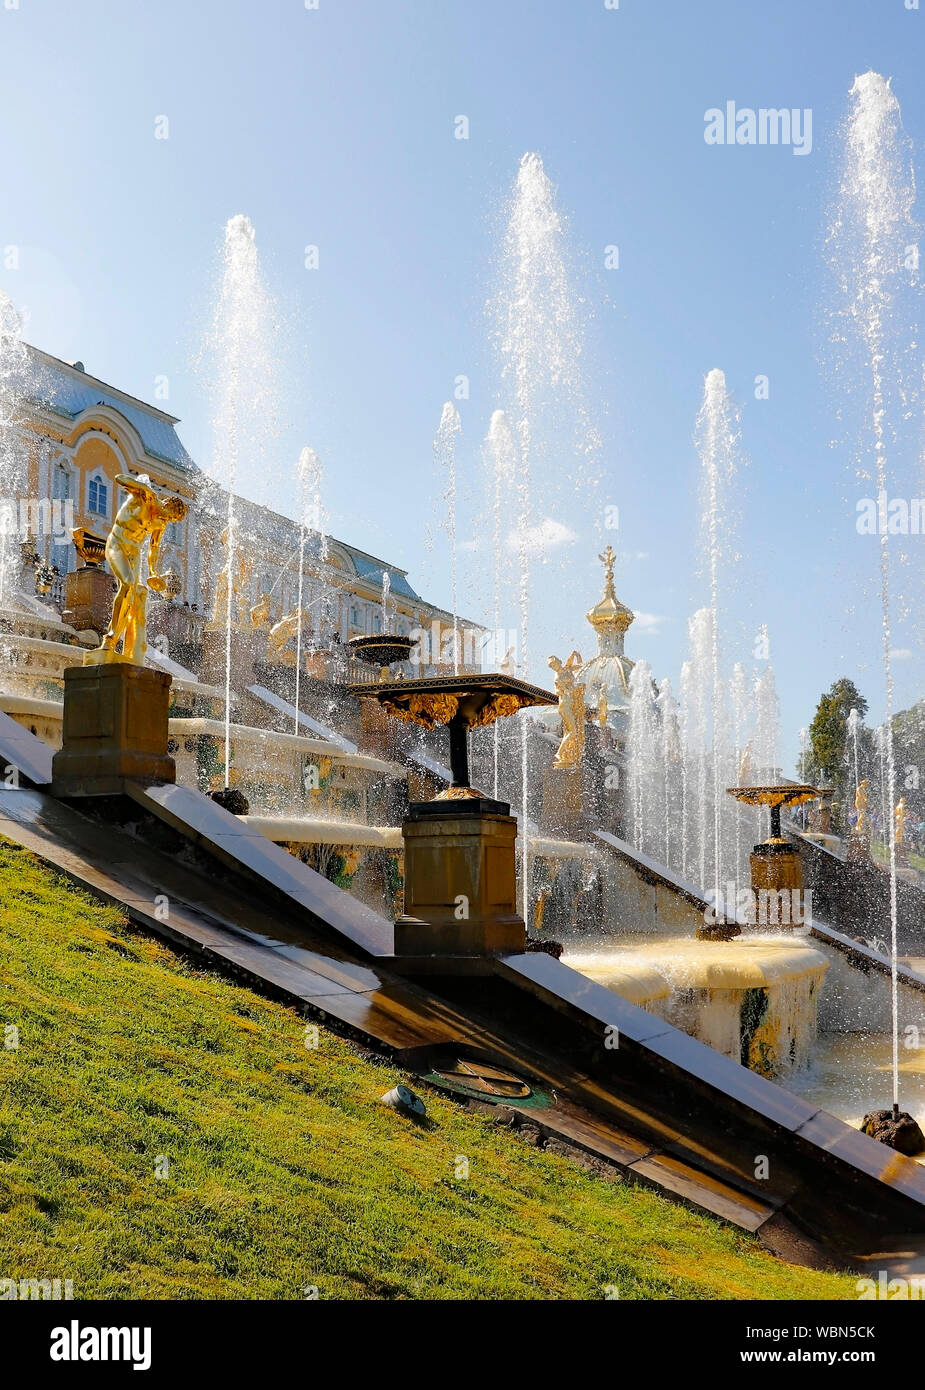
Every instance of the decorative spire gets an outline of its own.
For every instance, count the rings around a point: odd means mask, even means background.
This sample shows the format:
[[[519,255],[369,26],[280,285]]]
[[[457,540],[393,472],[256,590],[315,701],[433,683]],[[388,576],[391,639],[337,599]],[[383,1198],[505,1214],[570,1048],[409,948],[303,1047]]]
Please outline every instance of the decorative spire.
[[[597,632],[600,651],[605,652],[612,644],[614,638],[620,638],[617,650],[622,654],[622,638],[634,619],[634,613],[618,600],[615,592],[613,574],[616,557],[610,544],[598,557],[605,568],[605,585],[603,597],[587,614],[587,619]]]

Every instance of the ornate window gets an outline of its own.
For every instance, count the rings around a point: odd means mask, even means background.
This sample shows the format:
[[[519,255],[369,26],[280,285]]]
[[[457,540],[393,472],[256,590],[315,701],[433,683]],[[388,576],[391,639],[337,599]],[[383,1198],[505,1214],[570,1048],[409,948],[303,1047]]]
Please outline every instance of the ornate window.
[[[52,500],[64,501],[69,499],[71,494],[71,476],[69,471],[63,463],[57,462],[52,465],[51,480]]]
[[[108,517],[109,513],[108,501],[109,491],[108,481],[102,471],[96,471],[88,480],[87,506],[90,513],[104,517]]]

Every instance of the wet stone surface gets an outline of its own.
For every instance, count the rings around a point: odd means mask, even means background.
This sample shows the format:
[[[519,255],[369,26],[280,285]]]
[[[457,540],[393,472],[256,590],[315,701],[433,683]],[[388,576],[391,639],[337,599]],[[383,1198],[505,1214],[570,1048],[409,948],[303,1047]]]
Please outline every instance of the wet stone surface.
[[[874,1138],[905,1155],[911,1157],[925,1152],[925,1138],[920,1127],[913,1117],[906,1112],[900,1112],[895,1118],[892,1111],[884,1109],[871,1112],[865,1115],[860,1128],[862,1133]]]

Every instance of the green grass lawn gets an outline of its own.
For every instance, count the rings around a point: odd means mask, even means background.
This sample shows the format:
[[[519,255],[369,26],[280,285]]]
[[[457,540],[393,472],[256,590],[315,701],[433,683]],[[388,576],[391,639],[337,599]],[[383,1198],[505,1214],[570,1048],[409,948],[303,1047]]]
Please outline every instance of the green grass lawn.
[[[874,859],[885,867],[889,868],[889,845],[881,842],[871,842],[871,854]],[[909,866],[921,871],[925,871],[925,857],[911,850],[907,854],[907,862]]]
[[[305,1047],[305,1024],[294,1012],[186,962],[8,842],[0,839],[4,1049],[0,1047],[0,1278],[72,1278],[75,1298],[300,1299],[314,1286],[321,1298],[599,1299],[613,1285],[622,1299],[854,1298],[854,1278],[807,1272],[766,1255],[752,1240],[637,1188],[594,1178],[565,1159],[531,1149],[514,1135],[432,1093],[425,1093],[432,1127],[421,1128],[378,1103],[401,1073],[363,1060],[342,1039],[321,1028],[318,1048]],[[468,1158],[469,1178],[456,1178],[457,1156]]]

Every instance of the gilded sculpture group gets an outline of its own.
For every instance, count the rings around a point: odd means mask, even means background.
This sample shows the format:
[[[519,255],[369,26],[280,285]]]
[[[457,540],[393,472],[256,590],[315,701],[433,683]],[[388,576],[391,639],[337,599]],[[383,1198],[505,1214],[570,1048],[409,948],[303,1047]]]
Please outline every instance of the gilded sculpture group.
[[[176,495],[159,496],[147,476],[118,475],[116,481],[126,494],[105,544],[105,557],[117,582],[110,624],[99,648],[84,655],[84,665],[120,662],[144,665],[147,646],[147,598],[149,591],[163,593],[168,584],[157,568],[161,545],[167,526],[186,517],[187,504]],[[228,546],[229,528],[224,529],[220,538],[229,555],[217,578],[210,627],[223,629],[229,618],[233,626],[269,627],[273,605],[268,594],[262,594],[257,604],[249,607],[247,594],[254,567],[243,545]],[[296,634],[300,615],[296,612],[285,615],[269,629],[268,661],[294,665],[295,655],[286,646]]]
[[[147,648],[147,598],[149,591],[164,592],[166,584],[156,565],[167,526],[186,517],[187,504],[175,495],[159,496],[147,476],[119,475],[116,480],[126,494],[105,544],[105,557],[117,582],[110,625],[98,649],[85,654],[85,665],[120,661],[143,665]],[[228,558],[217,579],[210,627],[223,628],[226,623],[262,628],[269,625],[272,608],[270,597],[262,593],[257,604],[247,607],[247,595],[254,568],[243,545],[236,545],[233,526],[221,534]],[[565,662],[551,655],[548,666],[553,669],[563,735],[555,759],[556,767],[569,768],[580,765],[584,748],[587,686],[576,678],[583,664],[580,652],[573,650]],[[269,629],[268,661],[294,663],[295,657],[286,647],[307,615],[296,612],[285,615]],[[502,694],[484,706],[473,723],[485,725],[516,710],[518,697]],[[440,709],[392,711],[403,718],[423,722],[445,723],[457,711],[447,695]],[[602,726],[607,721],[607,701],[603,685],[598,685],[597,716]],[[611,576],[614,556],[610,547],[599,557]]]
[[[865,778],[858,783],[855,794],[855,808],[857,817],[854,828],[855,835],[861,836],[868,834],[869,828],[867,813],[869,797],[869,780]],[[905,827],[908,814],[904,797],[901,797],[894,810],[894,843],[897,848],[902,848],[905,844]]]
[[[548,664],[555,673],[554,687],[558,698],[558,709],[562,726],[562,738],[554,762],[554,767],[571,768],[580,765],[583,755],[588,701],[586,684],[578,681],[578,674],[584,664],[580,653],[574,649],[564,662],[554,655],[549,658]],[[607,694],[603,682],[595,682],[597,722],[603,727],[607,724],[608,714]],[[605,566],[608,590],[612,584],[615,556],[611,546],[598,557]]]

